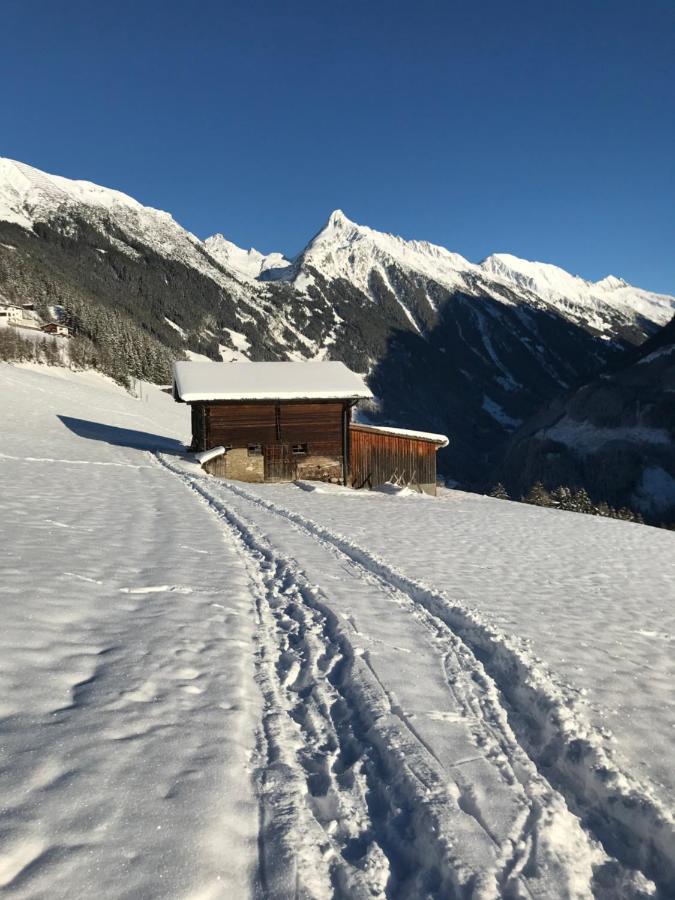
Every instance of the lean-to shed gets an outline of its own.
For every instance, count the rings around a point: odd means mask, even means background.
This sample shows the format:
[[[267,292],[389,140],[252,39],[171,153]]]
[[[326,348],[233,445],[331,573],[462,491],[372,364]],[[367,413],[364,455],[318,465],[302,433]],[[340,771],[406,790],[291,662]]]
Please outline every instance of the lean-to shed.
[[[390,482],[412,488],[428,494],[436,495],[436,454],[439,449],[448,445],[448,439],[445,435],[407,430],[393,427],[375,426],[353,423],[350,427],[350,481],[354,488],[371,488]]]

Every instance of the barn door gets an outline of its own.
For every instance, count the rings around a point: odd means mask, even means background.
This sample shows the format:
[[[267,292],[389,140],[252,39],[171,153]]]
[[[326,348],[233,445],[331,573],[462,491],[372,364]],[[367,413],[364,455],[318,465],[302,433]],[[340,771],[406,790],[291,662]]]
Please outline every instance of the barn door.
[[[267,444],[264,448],[264,473],[265,481],[290,481],[294,479],[294,465],[289,444],[277,443],[279,444]]]

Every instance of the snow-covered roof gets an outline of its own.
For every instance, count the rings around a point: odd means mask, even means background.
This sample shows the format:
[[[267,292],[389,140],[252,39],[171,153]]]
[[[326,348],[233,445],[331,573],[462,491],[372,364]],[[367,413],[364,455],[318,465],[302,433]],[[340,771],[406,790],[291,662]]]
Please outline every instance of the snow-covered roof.
[[[423,440],[435,443],[443,447],[448,446],[450,440],[446,435],[387,426],[380,426],[368,425],[360,423],[353,423],[352,427],[371,432],[390,434],[394,436],[407,437]]]
[[[228,400],[294,400],[367,399],[373,397],[362,377],[348,369],[343,363],[334,361],[296,362],[249,362],[235,363],[201,362],[181,362],[174,363],[174,386],[176,398],[186,402]]]

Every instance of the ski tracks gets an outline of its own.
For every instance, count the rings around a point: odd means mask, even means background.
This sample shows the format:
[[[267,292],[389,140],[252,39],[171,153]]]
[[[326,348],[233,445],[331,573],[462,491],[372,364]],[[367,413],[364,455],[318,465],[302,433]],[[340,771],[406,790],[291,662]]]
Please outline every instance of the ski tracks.
[[[569,808],[564,796],[543,776],[512,729],[503,695],[470,645],[434,607],[355,548],[305,518],[235,486],[193,474],[182,465],[160,456],[160,462],[180,477],[217,514],[246,561],[260,622],[257,669],[265,706],[259,745],[257,776],[261,806],[259,893],[265,897],[529,897],[640,896],[643,882],[612,860]]]

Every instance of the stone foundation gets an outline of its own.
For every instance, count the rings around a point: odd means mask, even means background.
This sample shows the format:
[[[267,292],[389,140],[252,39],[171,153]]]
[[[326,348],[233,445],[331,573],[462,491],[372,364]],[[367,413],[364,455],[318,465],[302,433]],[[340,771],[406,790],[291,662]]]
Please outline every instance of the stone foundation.
[[[261,483],[265,481],[264,472],[264,455],[249,456],[247,449],[230,449],[223,455],[210,460],[203,465],[203,469],[212,476],[254,483]],[[311,455],[303,457],[296,457],[294,461],[295,470],[294,479],[341,483],[343,475],[341,457],[334,457]]]
[[[262,455],[248,455],[248,449],[233,449],[228,451],[223,455],[204,464],[203,469],[215,477],[228,478],[241,481],[258,483],[264,481],[264,459]]]
[[[341,458],[337,457],[315,456],[309,456],[298,459],[296,464],[297,478],[301,480],[333,481],[333,483],[341,483],[343,475]]]

